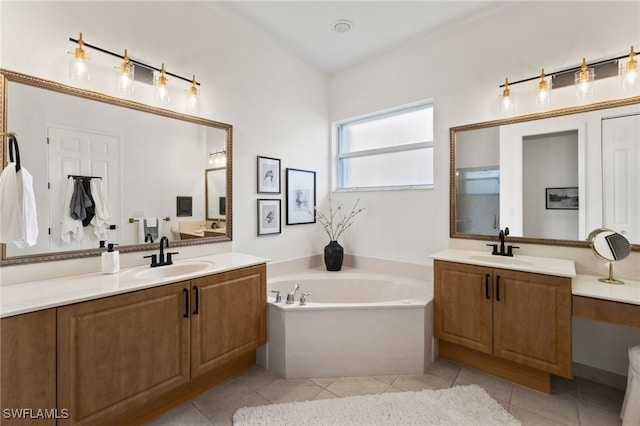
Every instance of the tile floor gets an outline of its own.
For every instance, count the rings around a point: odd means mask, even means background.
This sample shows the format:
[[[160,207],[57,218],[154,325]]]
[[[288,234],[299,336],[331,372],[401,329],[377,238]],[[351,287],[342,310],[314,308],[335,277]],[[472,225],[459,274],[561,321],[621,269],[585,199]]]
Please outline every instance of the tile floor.
[[[482,387],[500,403],[525,426],[579,425],[584,426],[599,426],[620,425],[619,413],[624,396],[623,391],[578,378],[571,381],[554,377],[552,395],[547,395],[469,368],[461,366],[443,359],[439,359],[430,366],[428,373],[420,375],[294,379],[284,379],[257,365],[227,380],[146,424],[150,426],[175,425],[187,426],[210,425],[232,425],[232,414],[240,407],[319,399],[336,398],[358,395],[446,388],[457,385],[477,384]]]

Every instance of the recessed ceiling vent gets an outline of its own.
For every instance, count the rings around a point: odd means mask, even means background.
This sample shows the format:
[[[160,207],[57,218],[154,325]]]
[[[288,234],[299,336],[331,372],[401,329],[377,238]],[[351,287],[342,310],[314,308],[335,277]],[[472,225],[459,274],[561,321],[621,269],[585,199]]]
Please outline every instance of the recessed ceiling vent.
[[[353,25],[351,21],[344,19],[343,19],[335,21],[332,25],[332,28],[334,32],[336,32],[340,34],[345,33],[350,31]]]

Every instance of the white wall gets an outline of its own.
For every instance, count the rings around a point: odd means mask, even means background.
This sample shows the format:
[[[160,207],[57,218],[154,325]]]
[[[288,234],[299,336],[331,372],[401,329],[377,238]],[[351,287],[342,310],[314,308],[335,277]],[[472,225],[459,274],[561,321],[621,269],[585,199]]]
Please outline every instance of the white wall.
[[[435,109],[435,188],[431,191],[377,192],[339,195],[347,203],[360,196],[371,206],[365,217],[345,238],[349,251],[362,255],[395,259],[418,263],[429,263],[429,254],[447,247],[468,247],[485,250],[484,242],[448,239],[449,165],[449,127],[502,118],[498,110],[499,86],[507,75],[511,81],[538,75],[542,66],[548,72],[578,65],[584,57],[591,61],[625,54],[631,45],[640,45],[640,2],[557,2],[524,2],[506,6],[494,13],[445,31],[334,75],[330,83],[331,119],[338,120],[427,98],[433,98]],[[522,245],[521,254],[575,259],[578,272],[599,275],[606,271],[605,265],[596,261],[590,250],[545,246]],[[603,355],[590,351],[591,341],[577,340],[573,350],[580,355],[580,362],[624,374],[625,365],[610,366]],[[512,86],[518,115],[537,111],[531,91],[535,85],[528,87]],[[640,253],[616,265],[619,276],[640,280]],[[553,90],[550,109],[578,105],[572,88]],[[593,102],[623,96],[615,81],[600,81]],[[625,350],[629,340],[621,338],[610,346],[618,353]],[[589,335],[588,329],[578,329],[578,335]],[[577,327],[585,327],[586,320]],[[640,333],[635,340],[640,343]]]
[[[311,255],[321,251],[324,242],[316,225],[285,227],[280,235],[257,237],[256,155],[262,155],[282,159],[283,192],[285,167],[315,170],[318,174],[318,194],[326,193],[328,169],[328,80],[326,75],[216,12],[214,5],[195,2],[24,2],[1,1],[0,6],[0,67],[72,85],[68,77],[68,54],[76,45],[67,40],[82,31],[85,42],[120,53],[126,48],[131,57],[158,67],[164,62],[168,72],[188,77],[195,73],[200,83],[201,107],[198,116],[233,124],[233,243],[201,246],[200,251],[208,252],[229,249],[279,260]],[[116,96],[114,69],[119,60],[87,48],[91,57],[92,83],[78,86]],[[154,105],[152,87],[138,84],[131,99]],[[172,90],[169,109],[186,112],[181,97],[188,84]],[[1,271],[8,281],[22,267],[13,266]],[[181,84],[178,79],[169,77],[170,84]],[[20,139],[21,145],[31,142]],[[280,197],[284,205],[284,191]],[[131,254],[137,258],[142,254]]]

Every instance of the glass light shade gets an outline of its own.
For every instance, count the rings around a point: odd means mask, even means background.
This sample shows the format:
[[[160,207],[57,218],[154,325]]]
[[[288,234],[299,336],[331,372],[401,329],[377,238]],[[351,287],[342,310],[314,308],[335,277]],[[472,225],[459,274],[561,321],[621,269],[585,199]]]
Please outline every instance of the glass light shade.
[[[87,61],[89,58],[86,52],[83,47],[84,43],[82,37],[82,33],[80,33],[78,40],[78,47],[75,48],[74,52],[67,52],[75,55],[69,62],[69,78],[75,80],[90,81],[90,74],[88,65]]]
[[[130,63],[123,63],[120,68],[116,72],[116,88],[118,92],[129,94],[133,93],[134,85],[133,86],[135,71],[135,66]]]
[[[637,60],[635,60],[635,53],[632,45],[630,54],[629,59],[624,67],[621,71],[622,82],[622,86],[625,91],[629,91],[640,90],[640,71],[638,68]]]
[[[585,60],[583,57],[583,62],[580,70],[575,73],[574,81],[576,88],[576,94],[578,98],[584,98],[593,96],[594,92],[594,85],[595,75],[594,68],[588,68]]]
[[[199,92],[197,87],[197,83],[194,74],[193,76],[192,83],[187,92],[188,93],[187,100],[186,108],[189,112],[194,113],[198,113],[199,101]]]
[[[81,58],[71,58],[69,61],[69,79],[75,80],[90,81],[90,74],[86,55]]]
[[[504,88],[500,96],[500,111],[504,113],[510,112],[514,111],[515,107],[515,103],[510,89],[509,88],[508,80],[506,78]]]
[[[187,98],[187,103],[186,110],[192,113],[197,113],[199,108],[199,96],[196,92],[195,94],[189,94]]]
[[[550,104],[550,96],[551,88],[549,83],[545,77],[544,70],[542,70],[541,75],[541,79],[539,83],[538,82],[538,87],[536,97],[536,104],[539,106],[544,106]]]
[[[154,76],[155,96],[155,101],[162,104],[168,104],[170,100],[169,96],[168,85],[168,80],[165,74],[164,64],[162,64],[161,71]]]

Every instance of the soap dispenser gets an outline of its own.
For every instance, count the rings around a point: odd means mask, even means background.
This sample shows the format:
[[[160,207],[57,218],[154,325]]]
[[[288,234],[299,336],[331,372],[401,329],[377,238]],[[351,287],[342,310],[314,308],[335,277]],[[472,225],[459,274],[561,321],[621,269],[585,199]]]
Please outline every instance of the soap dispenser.
[[[114,246],[118,244],[110,243],[107,246],[107,251],[102,253],[102,274],[111,274],[119,272],[119,252],[114,250]]]

